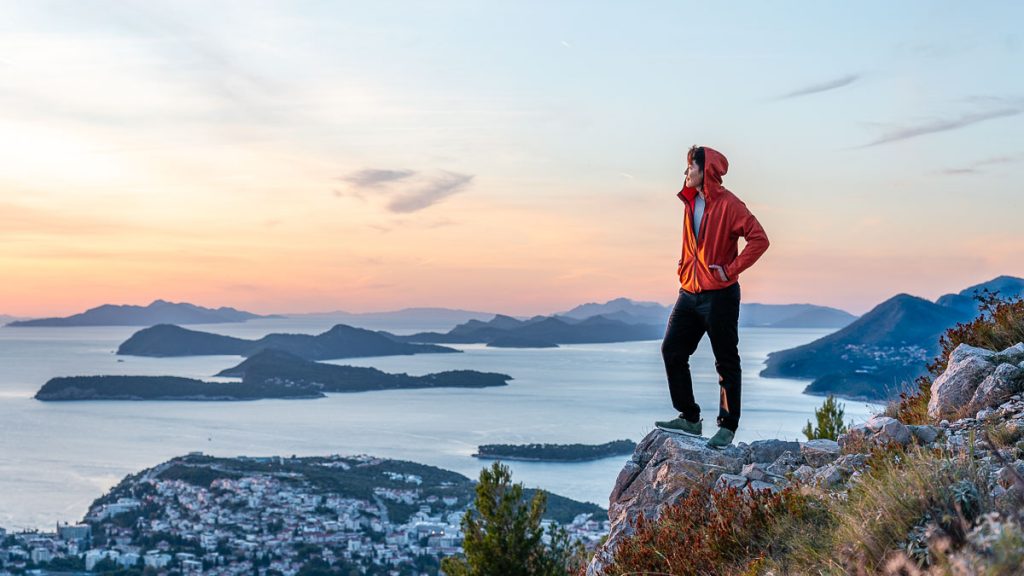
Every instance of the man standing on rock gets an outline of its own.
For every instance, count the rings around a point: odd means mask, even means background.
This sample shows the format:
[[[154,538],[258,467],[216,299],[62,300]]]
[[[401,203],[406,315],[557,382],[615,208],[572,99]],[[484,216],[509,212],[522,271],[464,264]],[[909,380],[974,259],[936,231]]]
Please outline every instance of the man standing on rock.
[[[708,441],[709,447],[722,448],[732,443],[740,416],[741,367],[738,346],[738,321],[740,305],[739,275],[757,261],[769,246],[769,241],[761,225],[740,199],[722,186],[722,178],[728,171],[728,162],[724,155],[711,148],[694,146],[688,152],[684,187],[677,195],[684,204],[682,252],[677,271],[681,284],[678,297],[668,321],[662,349],[672,403],[680,416],[672,420],[655,422],[659,429],[701,436],[702,432],[700,409],[694,397],[689,360],[706,332],[711,342],[720,383],[720,404],[717,422],[719,429]],[[738,253],[738,237],[747,239],[742,253]]]

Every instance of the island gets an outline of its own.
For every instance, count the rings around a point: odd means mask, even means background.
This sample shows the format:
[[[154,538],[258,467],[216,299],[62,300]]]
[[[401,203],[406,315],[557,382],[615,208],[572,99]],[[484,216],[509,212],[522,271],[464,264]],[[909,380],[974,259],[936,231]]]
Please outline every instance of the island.
[[[322,392],[303,383],[281,382],[268,384],[264,386],[254,386],[240,382],[209,382],[189,378],[166,376],[101,375],[89,376],[55,377],[46,382],[35,395],[35,399],[43,401],[128,400],[226,401],[253,400],[275,398],[281,399],[294,398],[317,398],[325,396]]]
[[[598,445],[572,444],[527,444],[523,445],[497,444],[479,445],[478,452],[472,455],[477,458],[492,459],[554,462],[578,462],[596,460],[608,457],[633,454],[637,444],[629,439],[614,441]]]
[[[192,330],[175,325],[161,324],[138,331],[119,346],[116,354],[152,357],[172,357],[202,355],[224,355],[251,356],[265,349],[272,348],[285,351],[309,360],[323,360],[362,357],[417,354],[422,353],[456,353],[461,351],[449,347],[427,344],[416,344],[400,341],[397,337],[385,332],[378,332],[339,324],[318,335],[273,333],[256,340],[251,340]]]
[[[425,388],[477,388],[507,385],[511,377],[504,374],[463,370],[447,371],[417,376],[391,374],[372,368],[345,366],[312,362],[280,350],[268,349],[217,375],[242,377],[240,382],[211,382],[171,376],[79,376],[54,378],[45,383],[35,396],[38,401],[121,400],[235,401],[267,399],[298,399],[321,398],[328,393],[342,393]]]
[[[303,385],[324,392],[358,392],[380,390],[448,387],[475,388],[505,386],[512,377],[506,374],[468,370],[452,370],[418,376],[411,376],[405,373],[391,374],[369,367],[359,367],[313,362],[282,350],[268,349],[260,352],[236,366],[222,371],[216,376],[225,377],[241,377],[243,384],[262,387],[284,382]]]
[[[68,317],[45,318],[13,321],[6,325],[13,327],[61,327],[84,326],[149,326],[160,323],[191,324],[236,323],[259,318],[283,318],[275,315],[263,316],[239,310],[229,307],[207,308],[187,303],[177,303],[160,300],[156,300],[146,306],[105,304]]]

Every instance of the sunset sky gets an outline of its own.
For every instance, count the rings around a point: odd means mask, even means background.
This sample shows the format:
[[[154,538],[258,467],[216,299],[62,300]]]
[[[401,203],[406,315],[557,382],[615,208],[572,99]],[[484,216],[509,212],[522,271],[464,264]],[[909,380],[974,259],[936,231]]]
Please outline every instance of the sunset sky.
[[[508,2],[0,1],[0,315],[65,315],[104,303],[145,304],[157,298],[262,312],[363,311],[439,306],[519,314],[547,313],[620,296],[668,303],[675,300],[683,205],[678,199],[686,148],[695,143],[717,148],[731,160],[725,183],[758,216],[772,243],[766,255],[740,278],[744,302],[830,304],[858,314],[900,291],[932,298],[1002,274],[1024,276],[1021,199],[1024,165],[1024,3],[904,2]]]

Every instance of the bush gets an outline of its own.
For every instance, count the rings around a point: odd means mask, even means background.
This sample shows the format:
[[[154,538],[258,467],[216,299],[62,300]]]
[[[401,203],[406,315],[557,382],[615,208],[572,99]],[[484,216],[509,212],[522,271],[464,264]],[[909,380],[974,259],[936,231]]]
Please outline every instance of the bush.
[[[817,426],[813,428],[809,420],[802,432],[808,440],[821,439],[837,440],[839,436],[847,431],[848,427],[843,421],[845,411],[844,405],[838,404],[833,396],[829,395],[825,400],[821,408],[815,410],[815,417],[817,421]],[[851,421],[849,426],[853,426]]]

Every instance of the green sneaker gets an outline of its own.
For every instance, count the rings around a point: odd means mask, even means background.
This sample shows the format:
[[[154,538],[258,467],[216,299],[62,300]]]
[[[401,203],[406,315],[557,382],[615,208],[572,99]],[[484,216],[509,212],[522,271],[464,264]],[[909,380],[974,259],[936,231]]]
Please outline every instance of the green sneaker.
[[[715,435],[710,438],[708,442],[708,447],[719,449],[726,447],[731,443],[734,437],[734,432],[731,431],[725,428],[719,427],[719,428]]]
[[[690,435],[700,437],[702,434],[702,420],[695,422],[688,421],[680,415],[680,417],[667,421],[656,421],[655,424],[657,428],[665,431]]]

